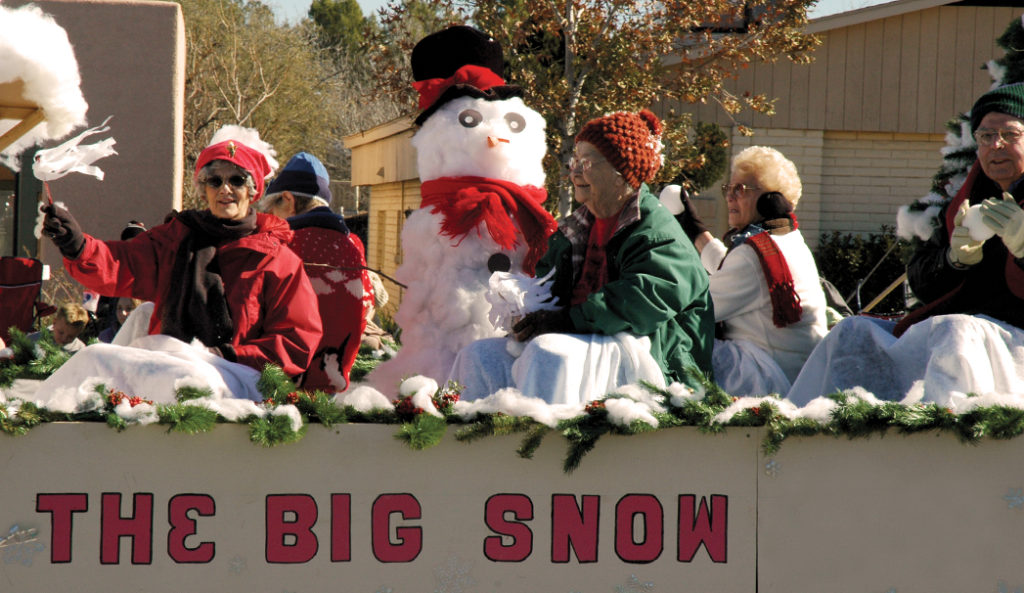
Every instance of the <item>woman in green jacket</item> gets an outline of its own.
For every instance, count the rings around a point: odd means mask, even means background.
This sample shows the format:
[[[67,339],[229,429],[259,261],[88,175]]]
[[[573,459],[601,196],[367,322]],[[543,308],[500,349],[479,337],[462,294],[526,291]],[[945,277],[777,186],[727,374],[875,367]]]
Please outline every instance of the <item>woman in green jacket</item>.
[[[589,121],[578,134],[569,172],[579,207],[561,222],[536,270],[539,278],[555,268],[550,287],[559,309],[529,313],[513,329],[515,340],[528,343],[517,358],[506,351],[504,338],[479,340],[459,353],[449,378],[464,385],[463,399],[477,399],[509,386],[552,403],[578,403],[601,397],[619,386],[644,380],[661,386],[675,381],[697,386],[691,370],[709,374],[714,333],[714,317],[708,289],[708,277],[693,246],[671,214],[646,188],[661,166],[661,124],[651,111],[643,110],[638,113],[618,112]]]

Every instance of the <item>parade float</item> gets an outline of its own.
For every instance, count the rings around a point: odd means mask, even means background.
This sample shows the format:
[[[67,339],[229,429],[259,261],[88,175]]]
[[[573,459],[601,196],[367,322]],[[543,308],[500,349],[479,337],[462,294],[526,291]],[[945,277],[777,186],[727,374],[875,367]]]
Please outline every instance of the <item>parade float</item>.
[[[800,409],[779,397],[733,398],[705,380],[703,388],[629,386],[584,405],[558,407],[510,393],[465,403],[451,387],[422,376],[406,379],[391,398],[366,384],[336,395],[300,392],[279,370],[265,369],[257,386],[264,399],[234,413],[210,404],[210,394],[189,384],[178,387],[173,404],[155,404],[143,393],[121,393],[98,378],[80,386],[71,406],[45,405],[34,384],[64,362],[57,349],[36,349],[16,333],[10,346],[13,358],[0,369],[0,590],[13,592],[100,591],[434,592],[441,593],[552,591],[586,593],[792,591],[1020,591],[1024,582],[1017,546],[1024,509],[1024,439],[1024,411],[1014,399],[993,394],[941,403],[913,400],[886,403],[858,390],[813,401]]]

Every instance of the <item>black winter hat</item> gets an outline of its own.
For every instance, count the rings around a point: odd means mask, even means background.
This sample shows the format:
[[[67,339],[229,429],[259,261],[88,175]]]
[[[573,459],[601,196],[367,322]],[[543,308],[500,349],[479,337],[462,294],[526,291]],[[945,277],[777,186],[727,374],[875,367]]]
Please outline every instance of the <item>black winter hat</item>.
[[[1004,113],[1024,120],[1024,82],[1019,82],[994,89],[982,95],[976,102],[971,110],[971,133],[975,132],[986,114],[993,112]]]
[[[501,100],[522,95],[522,87],[505,84],[504,76],[505,64],[500,43],[485,33],[469,26],[457,25],[431,34],[419,41],[413,49],[411,57],[415,88],[420,92],[420,107],[425,110],[416,118],[416,124],[420,125],[439,108],[451,100],[464,96],[470,96],[487,100]]]

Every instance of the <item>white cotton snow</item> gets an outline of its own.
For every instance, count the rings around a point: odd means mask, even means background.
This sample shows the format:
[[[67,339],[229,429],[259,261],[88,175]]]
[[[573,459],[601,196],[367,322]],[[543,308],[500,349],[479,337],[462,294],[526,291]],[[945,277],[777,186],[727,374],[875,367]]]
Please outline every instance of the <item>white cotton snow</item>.
[[[402,382],[399,388],[399,395],[406,397],[411,397],[412,404],[427,413],[434,416],[442,417],[442,415],[437,409],[433,402],[433,396],[437,392],[439,387],[437,381],[431,378],[420,375],[409,378]]]
[[[667,386],[666,389],[671,395],[670,404],[676,407],[682,407],[687,401],[700,401],[705,397],[706,393],[704,388],[695,389],[683,383],[676,382]]]
[[[23,84],[22,98],[42,108],[46,119],[31,129],[0,153],[0,161],[15,171],[21,169],[17,157],[22,151],[43,141],[62,138],[84,122],[88,107],[80,88],[81,81],[76,58],[65,30],[39,8],[31,4],[18,8],[8,8],[0,5],[0,78],[0,85],[20,80]],[[21,120],[0,119],[0,134],[7,132]]]
[[[651,409],[646,403],[637,401],[627,398],[609,398],[603,401],[610,421],[620,426],[629,426],[634,421],[639,420],[655,428],[659,426],[659,422],[651,413]]]
[[[663,404],[664,396],[657,392],[648,389],[638,384],[631,384],[618,387],[613,391],[617,395],[624,396],[635,402],[641,404],[651,411],[660,412],[665,412],[666,410]]]
[[[266,408],[249,399],[231,398],[216,398],[205,397],[184,401],[183,404],[206,408],[216,413],[229,421],[237,422],[253,416],[262,418],[266,416],[267,412]]]
[[[296,406],[289,404],[285,404],[276,407],[270,412],[272,416],[285,416],[289,418],[291,422],[291,427],[294,432],[297,432],[301,430],[303,425],[300,413]]]
[[[759,407],[765,404],[770,404],[776,407],[781,415],[791,419],[799,416],[798,408],[791,402],[770,396],[765,396],[761,397],[742,397],[738,398],[728,407],[714,417],[713,422],[718,423],[727,423],[737,414],[748,409]]]
[[[838,406],[838,403],[831,399],[826,397],[817,397],[809,402],[802,408],[799,409],[798,417],[816,421],[820,423],[828,423],[831,419],[831,415]]]
[[[539,398],[530,397],[523,394],[515,388],[506,388],[498,391],[486,397],[472,401],[458,401],[453,406],[453,412],[466,420],[473,420],[478,414],[501,413],[513,416],[529,417],[538,422],[553,428],[559,421],[577,416],[584,412],[584,404],[550,404]]]
[[[124,398],[114,409],[114,413],[130,424],[148,425],[157,422],[159,419],[155,406],[147,403],[140,403],[132,406],[128,399]]]
[[[934,194],[930,194],[918,201],[934,204],[923,210],[913,209],[908,205],[901,206],[897,212],[897,224],[896,233],[899,238],[909,241],[916,237],[922,240],[928,240],[934,230],[939,225],[938,216],[941,210],[941,205],[934,203],[933,198],[942,198]]]
[[[389,409],[393,407],[392,400],[377,390],[367,385],[359,385],[344,393],[339,393],[333,396],[332,400],[335,405],[341,407],[346,406],[350,406],[361,412],[367,412],[378,409]]]

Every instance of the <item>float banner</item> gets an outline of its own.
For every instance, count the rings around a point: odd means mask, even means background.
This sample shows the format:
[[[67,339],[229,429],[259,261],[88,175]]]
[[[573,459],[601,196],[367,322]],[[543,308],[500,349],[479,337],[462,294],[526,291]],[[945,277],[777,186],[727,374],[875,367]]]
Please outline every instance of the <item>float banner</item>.
[[[448,435],[438,447],[415,452],[393,437],[397,427],[373,425],[311,426],[299,443],[264,448],[249,442],[245,426],[221,425],[206,435],[169,434],[160,426],[132,427],[120,433],[98,423],[55,423],[38,426],[22,437],[0,436],[0,591],[25,592],[170,592],[237,591],[279,593],[356,593],[754,591],[756,586],[758,435],[748,430],[706,436],[693,429],[673,429],[640,436],[603,438],[572,475],[562,471],[567,442],[553,432],[531,460],[517,457],[518,437],[494,437],[463,444]]]

